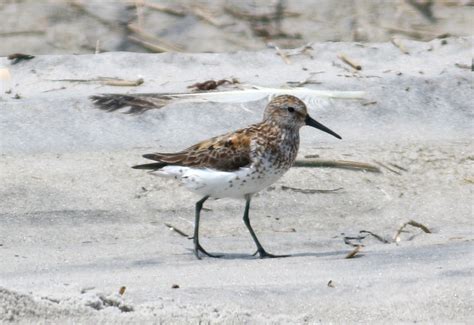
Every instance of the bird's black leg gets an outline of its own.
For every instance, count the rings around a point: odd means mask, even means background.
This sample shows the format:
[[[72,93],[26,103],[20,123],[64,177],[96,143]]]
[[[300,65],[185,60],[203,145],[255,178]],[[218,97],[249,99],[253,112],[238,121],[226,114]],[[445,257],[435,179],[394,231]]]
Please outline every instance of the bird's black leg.
[[[196,203],[195,212],[195,224],[193,240],[194,244],[194,253],[197,259],[201,259],[200,255],[199,257],[199,252],[201,252],[207,256],[216,258],[221,257],[221,256],[208,253],[207,251],[203,249],[199,242],[199,229],[200,213],[202,209],[204,203],[209,197],[210,196],[206,196],[200,200]]]
[[[291,255],[274,255],[267,252],[265,250],[261,244],[260,243],[256,235],[251,226],[249,218],[249,211],[250,207],[251,197],[250,195],[246,195],[246,202],[243,220],[251,235],[257,247],[257,251],[254,255],[257,253],[259,254],[260,258],[270,258],[287,257]]]

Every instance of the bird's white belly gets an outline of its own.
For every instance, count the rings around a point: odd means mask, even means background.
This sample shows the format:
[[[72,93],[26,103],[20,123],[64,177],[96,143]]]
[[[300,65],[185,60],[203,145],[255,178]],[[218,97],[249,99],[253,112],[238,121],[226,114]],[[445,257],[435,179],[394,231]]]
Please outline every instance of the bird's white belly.
[[[253,194],[267,187],[279,179],[288,169],[274,169],[268,168],[262,171],[257,170],[253,167],[241,168],[238,170],[230,172],[222,171],[206,168],[198,168],[175,166],[166,166],[155,173],[158,175],[168,177],[173,177],[180,181],[187,189],[203,196],[209,196],[215,198],[242,198],[247,194]]]

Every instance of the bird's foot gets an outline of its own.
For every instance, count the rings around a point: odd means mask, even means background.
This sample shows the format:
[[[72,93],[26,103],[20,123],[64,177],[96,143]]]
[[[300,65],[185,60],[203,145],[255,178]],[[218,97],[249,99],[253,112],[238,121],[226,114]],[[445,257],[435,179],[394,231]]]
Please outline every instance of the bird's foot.
[[[255,256],[258,254],[261,259],[268,258],[283,258],[292,256],[290,255],[277,255],[271,254],[267,252],[263,249],[259,250],[258,250],[251,256]]]
[[[219,258],[223,256],[224,255],[216,255],[208,253],[199,243],[195,243],[194,253],[196,257],[196,258],[200,260],[202,258],[199,256],[199,252],[200,252],[208,256],[209,257],[215,258]]]

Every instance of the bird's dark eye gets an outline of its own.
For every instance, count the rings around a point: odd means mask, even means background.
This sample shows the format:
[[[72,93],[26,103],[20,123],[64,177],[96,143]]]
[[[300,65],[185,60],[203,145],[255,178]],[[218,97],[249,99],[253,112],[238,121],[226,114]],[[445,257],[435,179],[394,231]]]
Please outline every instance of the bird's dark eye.
[[[292,113],[296,110],[292,107],[288,107],[287,110],[291,113]]]

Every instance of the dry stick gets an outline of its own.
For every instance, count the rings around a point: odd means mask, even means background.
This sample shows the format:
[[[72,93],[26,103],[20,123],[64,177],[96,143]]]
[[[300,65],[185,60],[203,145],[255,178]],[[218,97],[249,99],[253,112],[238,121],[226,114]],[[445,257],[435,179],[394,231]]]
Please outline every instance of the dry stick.
[[[383,25],[380,27],[387,30],[392,33],[400,33],[416,39],[430,38],[431,39],[436,37],[437,36],[445,36],[444,34],[438,35],[435,33],[430,32],[417,29],[405,29],[394,26],[391,26]]]
[[[301,15],[300,13],[292,12],[285,11],[281,13],[256,14],[251,13],[239,10],[233,6],[225,5],[224,7],[224,11],[233,16],[240,19],[254,21],[269,21],[278,19],[284,17],[297,17]]]
[[[362,66],[356,63],[350,59],[344,54],[343,55],[342,53],[338,55],[338,58],[342,60],[345,63],[349,65],[356,70],[362,70]]]
[[[24,30],[22,31],[16,31],[0,32],[0,36],[5,37],[21,35],[41,35],[46,33],[46,30]]]
[[[313,50],[312,43],[308,43],[300,47],[292,49],[289,49],[285,51],[286,56],[292,56],[304,54],[312,55],[309,53],[307,53],[311,50]],[[317,73],[320,73],[325,72],[323,71],[319,72]]]
[[[310,159],[303,160],[296,160],[293,167],[326,167],[347,169],[356,170],[362,170],[377,173],[381,173],[381,171],[378,167],[371,164],[359,162],[342,160],[332,160]]]
[[[398,169],[403,171],[408,172],[408,169],[405,168],[398,165],[394,163],[387,163],[390,165]]]
[[[95,79],[51,79],[47,81],[75,82],[83,83],[94,82],[99,82],[103,84],[103,85],[118,86],[138,86],[142,84],[143,84],[144,80],[140,78],[136,80],[126,80],[117,78],[103,77],[99,77]]]
[[[76,0],[69,0],[68,4],[74,7],[84,14],[90,16],[104,25],[117,28],[119,27],[118,25],[103,18],[102,17],[91,12],[86,9],[83,4]]]
[[[133,36],[128,36],[128,39],[134,42],[139,44],[145,48],[150,50],[154,52],[160,53],[165,52],[173,52],[169,48],[154,44],[150,42],[145,41]]]
[[[143,5],[148,8],[159,11],[169,14],[182,17],[186,15],[184,8],[176,7],[173,8],[171,7],[164,6],[158,3],[150,3],[146,0],[143,4]]]
[[[190,8],[191,9],[193,14],[199,18],[205,21],[214,26],[221,27],[223,26],[223,23],[219,21],[207,10],[199,6],[195,5]]]
[[[356,237],[348,236],[344,236],[343,239],[345,244],[348,245],[353,246],[351,247],[363,246],[365,246],[360,243],[361,244],[355,244],[350,241],[355,240],[360,242],[368,236],[360,236],[360,235]]]
[[[291,87],[301,87],[307,84],[322,84],[322,82],[316,80],[310,79],[312,77],[308,77],[307,79],[300,81],[287,81],[286,84]]]
[[[367,106],[377,104],[377,101],[369,101],[371,102],[362,103],[361,105],[363,106]]]
[[[278,46],[274,46],[275,49],[278,55],[282,57],[282,58],[286,64],[291,64],[291,62],[287,56]]]
[[[395,234],[393,238],[393,241],[397,243],[400,241],[400,235],[404,228],[408,225],[410,225],[421,229],[426,233],[431,233],[431,231],[425,226],[424,225],[413,220],[411,220],[409,221],[404,223],[398,230]]]
[[[187,234],[175,227],[170,224],[166,223],[163,224],[170,229],[170,230],[175,232],[184,237],[189,238],[189,236]]]
[[[460,63],[455,63],[455,66],[462,69],[466,69],[471,70],[473,66],[471,65]]]
[[[322,82],[316,80],[310,79],[315,75],[320,73],[324,73],[324,71],[320,71],[318,72],[314,72],[310,73],[310,77],[309,75],[305,80],[299,81],[288,81],[285,83],[289,86],[294,87],[299,87],[303,86],[307,84],[321,84]]]
[[[390,243],[389,241],[374,233],[373,232],[364,230],[360,230],[359,233],[366,233],[372,236],[378,240],[382,242],[387,244]]]
[[[342,187],[334,189],[327,190],[315,189],[303,189],[286,186],[282,185],[281,188],[283,190],[290,190],[296,192],[307,194],[322,193],[333,193],[343,189]]]
[[[99,77],[98,79],[100,80],[102,84],[112,86],[125,86],[129,87],[138,86],[144,83],[144,79],[140,78],[136,80],[127,80],[112,78],[103,78]]]
[[[389,167],[381,162],[377,161],[378,160],[373,160],[374,162],[382,167],[383,167],[392,172],[398,175],[401,175],[401,173]]]
[[[394,38],[391,38],[391,43],[397,47],[398,48],[399,48],[401,52],[408,55],[409,54],[410,54],[409,52],[402,43],[398,40]]]
[[[51,89],[43,91],[44,93],[49,92],[61,90],[63,90],[67,88],[63,86],[63,87]]]
[[[138,26],[134,24],[129,24],[127,27],[129,30],[137,34],[145,41],[148,41],[155,46],[156,46],[160,47],[166,50],[165,52],[179,52],[183,50],[182,47],[176,44],[163,39],[157,37],[145,31]],[[156,45],[156,43],[159,43],[159,45]]]
[[[344,257],[347,259],[352,258],[358,253],[359,253],[362,248],[362,245],[357,245],[359,246],[355,246],[354,250],[349,253]]]

